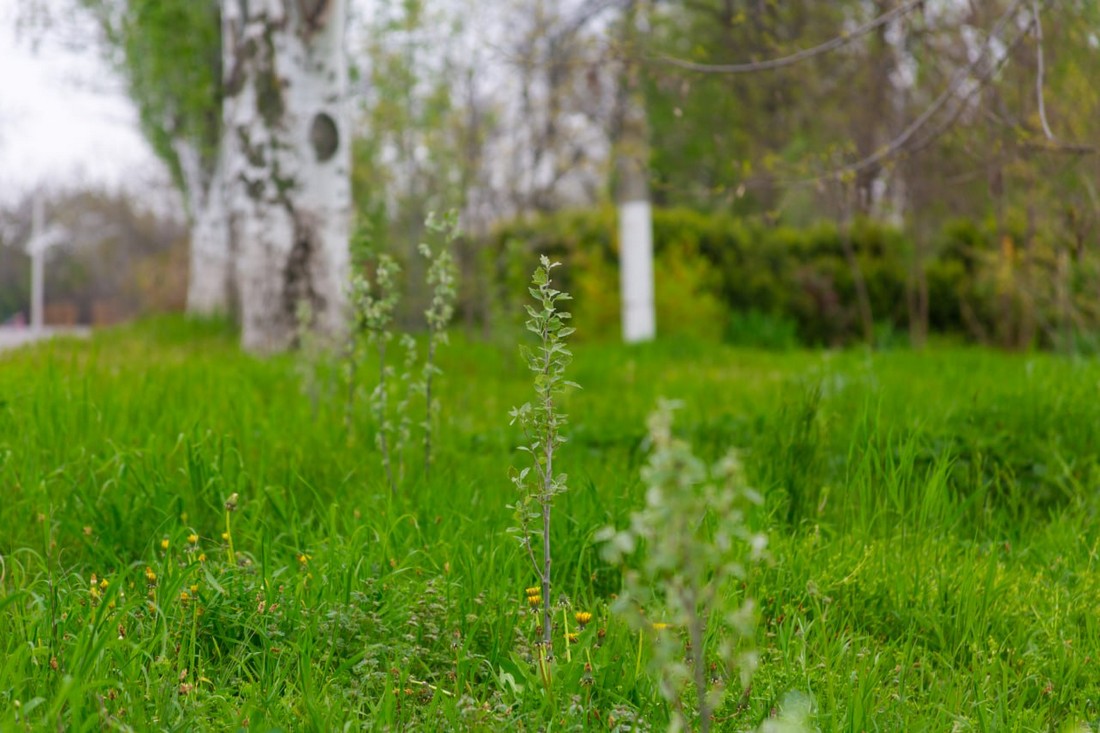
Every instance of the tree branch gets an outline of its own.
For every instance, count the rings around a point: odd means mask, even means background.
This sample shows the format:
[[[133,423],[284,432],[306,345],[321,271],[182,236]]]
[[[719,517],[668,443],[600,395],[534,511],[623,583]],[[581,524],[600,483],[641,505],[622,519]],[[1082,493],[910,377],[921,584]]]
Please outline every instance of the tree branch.
[[[1036,88],[1039,116],[1044,133],[1049,140],[1054,141],[1055,137],[1050,128],[1046,115],[1044,93],[1044,79],[1045,69],[1043,43],[1043,35],[1039,3],[1035,0],[1032,5],[1032,12],[1037,44],[1037,63]]]
[[[1030,31],[1030,23],[1005,47],[1003,55],[985,71],[973,76],[973,72],[986,61],[993,44],[1009,21],[1023,5],[1025,0],[1016,0],[1008,10],[998,19],[981,51],[973,61],[956,71],[944,91],[934,99],[932,103],[896,137],[870,155],[852,163],[822,174],[803,179],[789,180],[787,184],[800,184],[815,183],[859,172],[880,163],[906,149],[912,139],[953,99],[958,99],[958,103],[950,116],[910,149],[921,149],[942,135],[954,122],[965,107],[965,103],[978,91],[985,87],[1010,58],[1012,51]],[[975,81],[975,88],[964,94],[959,95],[967,80]]]
[[[906,14],[923,3],[924,0],[909,0],[909,1],[871,20],[849,33],[843,33],[823,43],[797,52],[787,56],[761,61],[730,64],[704,64],[668,56],[656,57],[656,61],[691,71],[706,73],[736,74],[775,70],[796,64],[845,46],[896,18]]]

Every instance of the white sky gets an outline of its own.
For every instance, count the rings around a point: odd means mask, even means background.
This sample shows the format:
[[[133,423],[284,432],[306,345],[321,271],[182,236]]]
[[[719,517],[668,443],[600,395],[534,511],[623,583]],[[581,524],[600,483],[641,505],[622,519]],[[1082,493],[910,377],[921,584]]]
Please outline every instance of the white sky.
[[[0,201],[10,201],[28,189],[42,185],[68,187],[78,183],[96,184],[135,191],[167,176],[139,132],[135,108],[123,94],[121,84],[94,46],[94,35],[73,20],[72,10],[63,23],[38,32],[17,29],[16,5],[23,0],[0,0]],[[35,35],[39,41],[34,49]]]

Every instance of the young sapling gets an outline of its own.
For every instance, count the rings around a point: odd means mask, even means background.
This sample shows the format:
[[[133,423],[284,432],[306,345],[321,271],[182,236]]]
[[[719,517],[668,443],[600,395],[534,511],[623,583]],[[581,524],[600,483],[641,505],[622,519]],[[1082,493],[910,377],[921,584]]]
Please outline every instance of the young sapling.
[[[554,498],[567,490],[567,474],[555,472],[556,451],[567,440],[560,430],[567,424],[567,416],[561,409],[559,401],[568,389],[579,387],[565,378],[566,368],[572,360],[572,354],[566,346],[566,339],[576,330],[566,325],[571,314],[560,309],[560,302],[572,299],[568,294],[552,287],[551,272],[561,264],[542,256],[533,276],[530,292],[537,304],[526,306],[527,314],[526,329],[537,336],[538,348],[521,347],[521,354],[534,375],[535,399],[511,410],[511,423],[521,425],[526,443],[519,449],[529,455],[530,465],[518,470],[513,467],[511,479],[521,493],[515,509],[519,526],[513,530],[530,560],[541,587],[540,599],[542,612],[540,652],[540,663],[544,681],[549,682],[552,651],[551,513]],[[537,557],[534,544],[537,539],[541,546],[541,558]]]

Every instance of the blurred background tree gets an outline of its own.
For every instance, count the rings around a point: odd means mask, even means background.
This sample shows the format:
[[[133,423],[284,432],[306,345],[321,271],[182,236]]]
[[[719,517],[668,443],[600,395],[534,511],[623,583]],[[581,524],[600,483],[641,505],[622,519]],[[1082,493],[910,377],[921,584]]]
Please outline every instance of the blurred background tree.
[[[363,0],[353,3],[348,36],[355,120],[352,174],[355,208],[376,249],[392,252],[407,268],[407,325],[424,309],[415,250],[427,211],[457,208],[462,216],[460,318],[485,332],[515,325],[514,281],[534,253],[551,252],[567,261],[563,274],[593,313],[596,336],[615,333],[619,243],[610,211],[621,169],[625,88],[637,99],[647,188],[655,207],[658,331],[787,343],[786,333],[815,344],[924,342],[935,334],[1011,348],[1085,348],[1100,330],[1100,167],[1098,163],[1100,8],[1090,0],[837,0],[703,0],[649,3],[623,33],[636,0],[509,0],[488,4],[464,0]],[[218,61],[202,33],[162,45],[164,53],[182,59],[177,81],[204,96],[218,85]],[[152,89],[142,109],[147,126],[173,124],[196,140],[210,140],[208,116],[172,113]],[[211,28],[217,9],[201,2],[186,10]],[[160,145],[167,166],[180,179],[177,146]]]

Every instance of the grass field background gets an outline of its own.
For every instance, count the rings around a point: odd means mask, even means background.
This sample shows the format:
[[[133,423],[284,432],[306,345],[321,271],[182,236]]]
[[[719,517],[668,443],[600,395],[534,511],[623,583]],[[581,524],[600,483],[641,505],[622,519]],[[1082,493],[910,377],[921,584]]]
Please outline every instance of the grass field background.
[[[1100,366],[1092,360],[945,348],[921,352],[761,352],[683,341],[636,347],[580,343],[570,377],[584,387],[566,398],[569,440],[558,459],[571,488],[554,506],[554,580],[569,609],[594,615],[556,671],[554,690],[544,691],[530,662],[536,622],[523,593],[535,580],[509,533],[515,489],[507,477],[522,436],[508,424],[508,409],[531,398],[530,378],[514,346],[456,338],[443,350],[436,460],[429,480],[414,449],[396,494],[384,481],[368,412],[360,411],[349,433],[339,395],[314,405],[303,395],[293,356],[260,360],[241,354],[224,325],[165,319],[98,334],[88,342],[59,341],[0,355],[0,730],[210,729],[660,730],[669,720],[634,631],[607,610],[621,576],[602,560],[593,535],[607,525],[623,526],[642,502],[645,420],[661,396],[681,400],[677,430],[710,460],[736,447],[767,504],[754,521],[770,533],[772,559],[731,595],[731,605],[746,593],[758,601],[760,667],[745,695],[733,694],[717,716],[718,730],[754,730],[793,692],[812,702],[811,724],[822,731],[1094,731],[1100,719],[1100,535],[1096,518],[1100,451]],[[224,502],[235,491],[240,501],[227,532]]]

